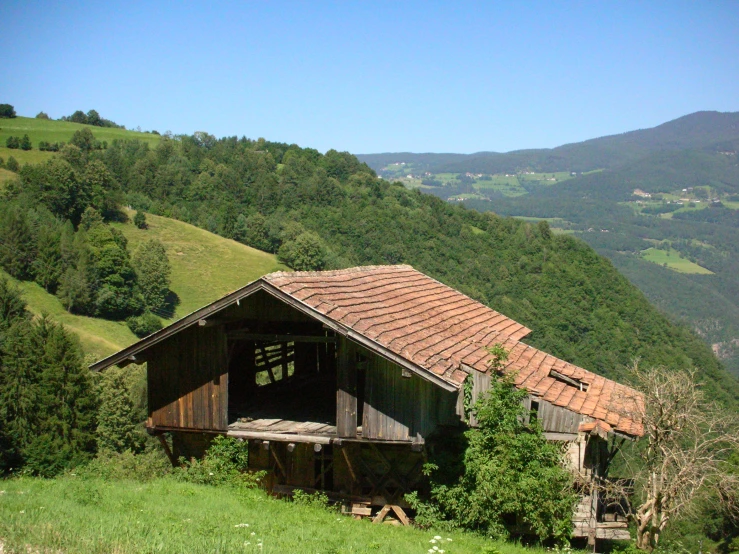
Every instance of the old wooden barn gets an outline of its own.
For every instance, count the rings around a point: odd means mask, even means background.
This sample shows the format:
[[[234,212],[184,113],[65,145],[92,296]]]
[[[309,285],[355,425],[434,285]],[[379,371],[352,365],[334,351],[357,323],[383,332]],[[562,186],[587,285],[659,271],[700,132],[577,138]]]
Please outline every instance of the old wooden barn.
[[[474,400],[491,384],[489,346],[500,344],[510,353],[504,371],[515,373],[515,384],[529,392],[528,404],[542,423],[548,439],[562,442],[582,483],[582,499],[575,512],[575,536],[590,538],[629,538],[625,523],[587,484],[606,475],[617,441],[641,435],[641,427],[626,414],[623,405],[634,398],[634,391],[524,344],[531,330],[408,266],[397,265],[318,272],[273,273],[251,283],[108,358],[93,365],[92,370],[146,361],[148,369],[149,432],[172,435],[173,458],[199,456],[216,433],[249,440],[250,467],[269,471],[269,487],[276,493],[289,494],[296,489],[325,491],[357,515],[371,516],[378,522],[390,514],[407,524],[405,494],[421,486],[421,469],[436,431],[463,425],[463,383],[471,381]]]

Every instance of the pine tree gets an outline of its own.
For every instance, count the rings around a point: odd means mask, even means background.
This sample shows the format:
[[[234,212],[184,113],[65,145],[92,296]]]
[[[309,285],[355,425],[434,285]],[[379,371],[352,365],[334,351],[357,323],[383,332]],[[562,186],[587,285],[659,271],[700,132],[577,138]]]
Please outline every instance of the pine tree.
[[[31,275],[31,265],[35,255],[35,241],[25,213],[20,208],[10,207],[0,220],[0,265],[12,276],[19,279],[28,279]]]
[[[94,435],[97,403],[89,370],[84,364],[78,340],[59,324],[44,316],[35,323],[34,338],[36,361],[40,371],[39,388],[39,405],[37,409],[39,420],[32,439],[26,448],[24,453],[26,468],[39,475],[50,476],[87,459],[95,450],[95,439]]]
[[[27,151],[32,149],[32,144],[28,135],[26,134],[25,134],[20,141],[19,145],[22,150]]]
[[[17,172],[19,171],[20,167],[19,163],[17,161],[13,156],[9,156],[9,157],[5,165],[5,168],[10,171],[18,173]]]
[[[31,341],[31,329],[30,316],[18,289],[11,285],[5,278],[0,283],[0,473],[22,465],[22,450],[30,439],[31,431],[35,424],[37,399],[36,394],[37,371],[35,366],[30,359]]]
[[[58,225],[54,227],[46,225],[39,226],[37,242],[37,254],[32,266],[35,281],[50,293],[55,293],[64,270],[62,261],[61,240],[61,229]]]
[[[166,307],[166,301],[169,290],[171,269],[164,246],[158,240],[149,240],[139,247],[134,257],[134,264],[138,277],[138,281],[147,307],[155,311]]]

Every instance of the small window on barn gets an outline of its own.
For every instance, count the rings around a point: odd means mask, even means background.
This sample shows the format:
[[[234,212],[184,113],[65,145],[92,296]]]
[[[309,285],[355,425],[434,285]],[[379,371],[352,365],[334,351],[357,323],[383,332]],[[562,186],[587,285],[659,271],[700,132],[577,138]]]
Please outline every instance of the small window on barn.
[[[538,420],[539,403],[538,401],[532,398],[530,406],[530,421],[535,421],[537,418]]]
[[[294,374],[294,357],[295,351],[293,342],[279,342],[281,343],[262,344],[258,344],[255,352],[256,382],[257,386],[265,386],[286,380]]]
[[[554,378],[569,385],[577,387],[581,391],[587,392],[590,385],[579,380],[569,377],[558,372],[554,370],[551,370],[549,375]]]

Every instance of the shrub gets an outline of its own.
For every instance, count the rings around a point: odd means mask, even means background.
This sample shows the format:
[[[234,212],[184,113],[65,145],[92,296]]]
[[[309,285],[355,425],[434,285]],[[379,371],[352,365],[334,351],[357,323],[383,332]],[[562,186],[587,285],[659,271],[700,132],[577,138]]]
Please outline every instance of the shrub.
[[[292,240],[285,241],[278,251],[278,258],[288,266],[297,271],[312,271],[324,269],[326,262],[326,256],[325,249],[321,240],[317,235],[311,232],[304,232]]]
[[[0,118],[16,118],[16,113],[13,106],[9,104],[0,104]]]
[[[148,311],[145,311],[142,315],[136,316],[132,316],[126,319],[127,326],[137,337],[142,338],[151,334],[159,330],[163,327],[161,321],[155,315]]]
[[[149,481],[172,473],[173,467],[161,449],[154,449],[136,455],[129,450],[121,453],[105,452],[99,454],[89,462],[72,470],[78,476],[84,478],[100,478],[110,480],[128,480]]]
[[[48,120],[50,119],[49,115],[45,112],[44,111],[40,111],[35,117],[35,118],[40,119]]]
[[[210,485],[257,486],[265,472],[247,473],[248,463],[248,443],[240,441],[234,438],[217,435],[211,444],[202,460],[187,460],[180,458],[181,467],[175,469],[174,476],[180,480],[193,483]]]
[[[6,147],[10,149],[18,149],[20,146],[20,139],[17,137],[13,136],[9,136],[6,140]]]
[[[329,498],[325,493],[318,491],[314,493],[308,493],[296,488],[292,497],[292,501],[297,504],[307,506],[311,506],[325,509],[330,507],[330,503]]]
[[[147,229],[148,227],[146,220],[145,214],[140,211],[136,211],[133,221],[135,226],[140,229]]]
[[[32,148],[32,144],[28,135],[24,134],[23,138],[20,141],[20,148],[25,151],[31,150]]]
[[[5,165],[6,169],[10,171],[15,172],[17,173],[20,169],[20,166],[16,159],[12,156],[10,156],[7,161]]]
[[[525,422],[525,410],[522,401],[528,393],[515,389],[511,377],[496,379],[487,393],[477,402],[472,411],[479,425],[464,434],[468,442],[461,466],[453,467],[460,462],[450,459],[438,459],[438,465],[427,465],[425,469],[431,476],[431,502],[421,502],[417,496],[409,496],[409,500],[419,512],[425,524],[433,524],[441,520],[463,528],[483,532],[488,535],[503,538],[508,535],[508,523],[515,520],[520,521],[542,540],[553,538],[559,542],[565,542],[570,535],[572,511],[576,499],[572,486],[572,477],[561,462],[561,453],[555,445],[547,442],[537,421]],[[448,455],[448,449],[444,447],[442,455]]]

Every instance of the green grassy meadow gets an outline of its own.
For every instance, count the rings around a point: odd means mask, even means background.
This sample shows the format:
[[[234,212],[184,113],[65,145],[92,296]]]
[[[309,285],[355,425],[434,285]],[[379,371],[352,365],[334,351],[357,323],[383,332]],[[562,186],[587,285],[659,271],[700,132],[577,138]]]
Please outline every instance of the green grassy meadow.
[[[0,157],[6,160],[12,155],[21,165],[28,163],[40,163],[54,156],[54,152],[42,152],[37,149],[39,141],[56,142],[68,142],[76,131],[85,128],[90,129],[97,140],[111,142],[116,139],[137,139],[147,142],[153,147],[157,145],[160,139],[158,135],[121,129],[98,127],[68,122],[22,117],[18,117],[10,119],[0,119]],[[28,151],[17,149],[9,149],[5,147],[6,141],[9,136],[21,136],[28,135],[33,145],[33,149]]]
[[[162,320],[166,325],[265,274],[288,268],[278,262],[275,256],[218,236],[183,222],[147,214],[148,230],[140,230],[131,223],[114,223],[114,227],[121,230],[129,241],[129,250],[133,253],[141,242],[151,239],[157,239],[162,242],[167,250],[172,269],[171,289],[181,299],[173,318]],[[98,359],[105,357],[135,342],[137,338],[123,322],[70,314],[65,309],[57,297],[47,292],[35,282],[21,282],[13,279],[0,270],[1,274],[15,283],[21,290],[31,312],[38,315],[44,313],[50,315],[78,335],[84,351]]]
[[[288,269],[279,263],[274,255],[254,249],[235,241],[224,238],[189,224],[164,217],[146,214],[148,229],[140,230],[131,223],[113,223],[112,226],[122,231],[128,240],[128,247],[133,254],[142,242],[156,238],[165,246],[172,269],[171,280],[171,289],[178,295],[180,302],[176,309],[175,317],[180,318],[270,272]],[[128,210],[129,220],[132,220],[134,212]]]
[[[498,552],[502,554],[544,554],[544,549],[526,548],[511,543],[494,542],[475,535],[458,532],[446,532],[373,524],[366,520],[358,521],[325,508],[296,504],[270,497],[261,490],[206,486],[179,482],[171,478],[161,478],[147,482],[107,480],[70,476],[50,480],[23,478],[0,481],[0,553],[54,552],[94,554],[99,553],[227,553],[236,552],[283,553],[374,553],[421,554],[434,550],[451,554]]]
[[[648,261],[661,265],[665,265],[669,268],[680,273],[693,274],[713,274],[713,272],[682,257],[679,252],[673,249],[667,251],[654,248],[650,248],[642,252],[642,258]]]

